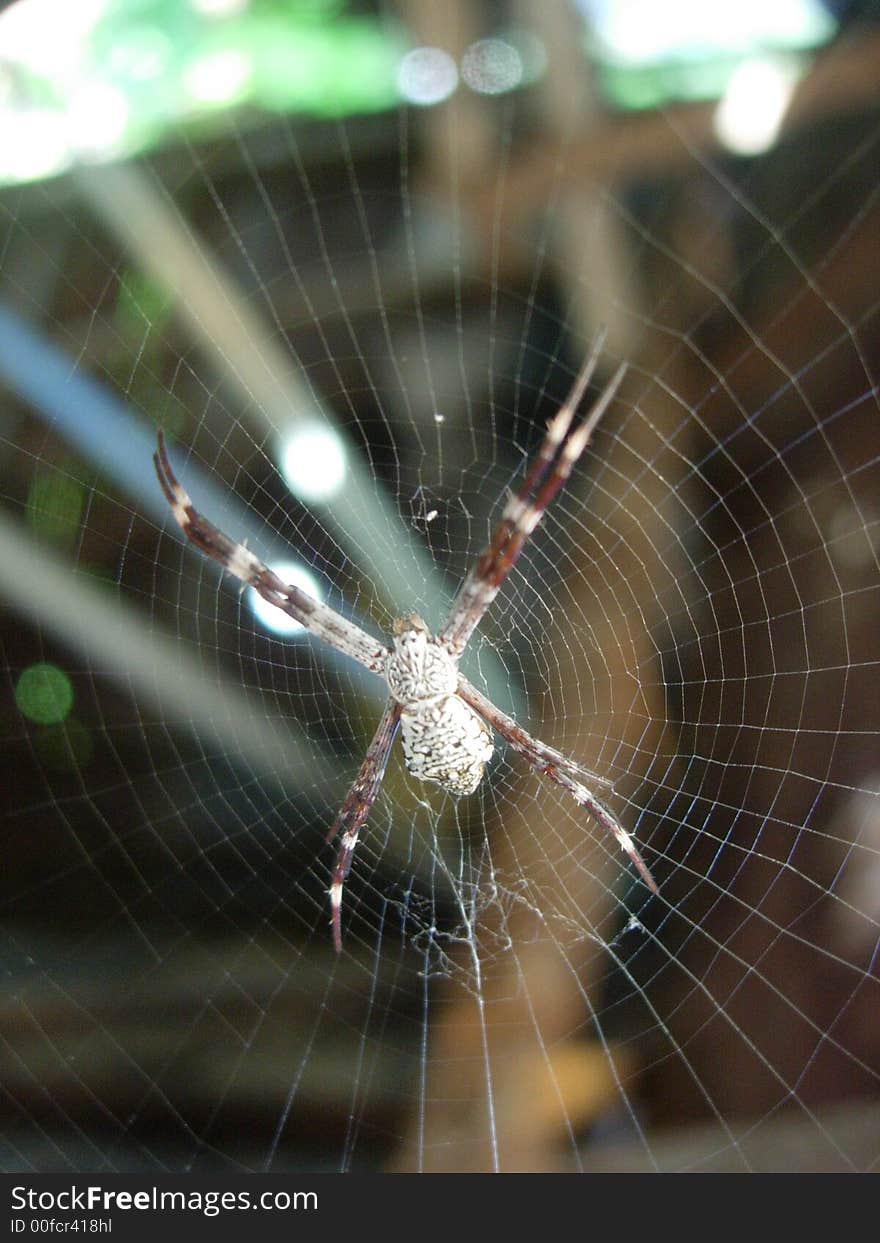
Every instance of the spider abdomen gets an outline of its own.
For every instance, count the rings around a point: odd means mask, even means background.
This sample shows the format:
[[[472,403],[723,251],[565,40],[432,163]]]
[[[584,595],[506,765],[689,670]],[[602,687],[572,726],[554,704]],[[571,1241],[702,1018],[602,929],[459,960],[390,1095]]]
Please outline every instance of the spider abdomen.
[[[486,765],[494,750],[491,732],[479,716],[457,695],[450,696],[401,713],[401,730],[405,763],[410,772],[420,780],[437,782],[454,795],[472,794],[481,781]]]

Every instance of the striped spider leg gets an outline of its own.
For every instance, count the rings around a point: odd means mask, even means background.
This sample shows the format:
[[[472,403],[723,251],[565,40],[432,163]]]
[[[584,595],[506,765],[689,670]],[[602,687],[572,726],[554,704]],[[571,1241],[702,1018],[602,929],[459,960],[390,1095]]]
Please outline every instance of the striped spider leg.
[[[330,842],[339,834],[340,841],[330,889],[332,930],[334,946],[338,954],[341,950],[341,907],[343,888],[349,872],[360,829],[365,822],[378,794],[392,746],[400,721],[401,707],[393,698],[389,698],[360,770],[327,837]]]
[[[588,445],[595,428],[617,391],[625,373],[625,363],[621,365],[575,432],[566,440],[573,418],[593,375],[605,339],[600,335],[564,403],[550,421],[546,435],[519,488],[509,499],[499,524],[487,545],[464,580],[437,638],[455,659],[460,657],[472,633],[488,609],[544,513],[569,476],[573,467]]]
[[[384,674],[388,649],[356,625],[297,586],[285,582],[242,544],[233,541],[195,509],[190,498],[175,476],[168,457],[163,432],[159,429],[157,450],[153,457],[157,477],[174,516],[186,538],[205,554],[246,585],[252,587],[268,602],[298,622],[307,630],[374,672]]]
[[[579,805],[584,806],[592,817],[612,835],[634,864],[648,888],[656,895],[659,891],[657,885],[637,849],[630,834],[626,832],[608,808],[592,792],[589,786],[597,784],[611,785],[607,779],[586,769],[547,744],[531,736],[510,717],[501,711],[460,675],[457,694],[486,720],[536,771],[567,790]]]

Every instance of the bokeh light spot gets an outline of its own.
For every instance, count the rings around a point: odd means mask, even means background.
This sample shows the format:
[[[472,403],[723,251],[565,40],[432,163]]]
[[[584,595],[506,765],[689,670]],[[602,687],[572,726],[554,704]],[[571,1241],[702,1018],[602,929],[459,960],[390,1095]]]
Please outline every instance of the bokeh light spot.
[[[33,722],[43,725],[57,724],[65,719],[71,711],[74,700],[73,688],[68,676],[56,666],[46,662],[39,662],[22,671],[15,688],[15,701],[20,711]]]

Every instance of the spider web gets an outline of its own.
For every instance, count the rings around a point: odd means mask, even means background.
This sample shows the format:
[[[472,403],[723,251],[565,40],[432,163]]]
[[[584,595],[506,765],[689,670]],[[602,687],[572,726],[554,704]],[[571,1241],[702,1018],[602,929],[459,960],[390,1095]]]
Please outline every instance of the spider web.
[[[856,91],[807,98],[781,141],[753,159],[724,154],[700,105],[606,120],[577,90],[559,100],[565,41],[548,47],[554,75],[498,100],[461,89],[444,105],[319,121],[217,110],[204,134],[184,125],[133,165],[93,165],[2,192],[3,554],[4,1021],[0,1163],[27,1170],[670,1169],[873,1169],[878,1164],[880,843],[877,312],[877,113]],[[377,635],[408,610],[438,625],[602,324],[608,326],[605,378],[626,357],[626,383],[470,645],[461,667],[503,710],[613,784],[597,788],[635,839],[661,890],[652,897],[614,846],[565,793],[540,780],[502,744],[478,793],[461,801],[411,779],[396,752],[358,847],[343,904],[343,955],[332,952],[327,894],[334,850],[324,842],[382,710],[382,684],[313,640],[271,632],[229,578],[182,543],[153,477],[150,456],[158,424],[198,509],[271,562],[286,555],[311,573],[326,602]],[[283,449],[308,415],[342,438],[349,468],[343,492],[307,503],[283,479]],[[870,25],[847,35],[834,53],[870,66],[877,37]]]

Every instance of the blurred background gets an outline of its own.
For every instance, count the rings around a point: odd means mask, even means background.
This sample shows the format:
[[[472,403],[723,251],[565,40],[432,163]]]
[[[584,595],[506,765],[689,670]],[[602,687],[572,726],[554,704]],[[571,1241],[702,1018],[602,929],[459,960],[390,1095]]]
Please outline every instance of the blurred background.
[[[0,11],[0,779],[3,842],[0,1163],[5,1170],[870,1170],[880,1158],[880,714],[880,457],[878,453],[880,17],[876,4],[805,0],[719,5],[643,0],[22,0]],[[625,358],[628,376],[593,442],[466,653],[462,668],[502,709],[612,782],[607,797],[661,886],[654,898],[571,799],[543,784],[502,746],[478,794],[458,801],[412,780],[394,757],[346,886],[341,957],[331,949],[327,892],[334,852],[325,839],[382,711],[384,685],[255,600],[183,541],[152,472],[157,428],[196,506],[273,566],[377,636],[411,609],[438,625],[598,331],[606,328],[601,381]]]

